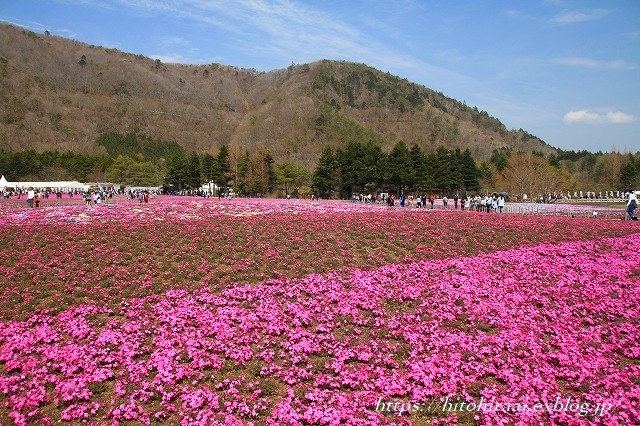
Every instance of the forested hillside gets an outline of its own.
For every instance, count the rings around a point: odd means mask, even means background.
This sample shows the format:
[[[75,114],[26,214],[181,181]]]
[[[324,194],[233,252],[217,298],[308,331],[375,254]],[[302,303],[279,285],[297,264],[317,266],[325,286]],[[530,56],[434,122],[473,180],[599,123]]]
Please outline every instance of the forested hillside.
[[[508,130],[497,117],[420,85],[361,64],[325,60],[309,64],[292,64],[286,69],[265,72],[212,63],[205,65],[168,64],[142,56],[45,34],[39,34],[8,24],[0,24],[0,151],[0,171],[13,179],[28,177],[48,178],[71,177],[100,181],[115,175],[108,170],[119,155],[128,157],[126,166],[147,173],[142,181],[163,183],[169,169],[168,160],[182,164],[192,152],[201,162],[218,156],[222,147],[228,154],[230,182],[237,185],[242,173],[252,172],[251,163],[263,172],[265,160],[273,167],[287,162],[313,172],[324,149],[343,152],[350,142],[376,148],[387,157],[399,142],[428,156],[441,148],[449,152],[469,152],[479,168],[483,184],[498,186],[511,153],[532,152],[548,160],[548,165],[562,175],[560,186],[593,185],[611,188],[623,184],[622,168],[636,160],[631,156],[608,157],[589,153],[562,153],[522,129]],[[204,180],[206,164],[200,164]]]
[[[108,132],[143,134],[156,139],[175,141],[188,151],[216,153],[221,145],[245,149],[268,148],[277,161],[293,160],[312,168],[325,144],[335,148],[351,140],[372,140],[387,152],[400,140],[429,152],[439,147],[469,149],[477,159],[487,159],[495,149],[537,150],[549,154],[555,150],[524,131],[508,131],[497,118],[419,85],[361,64],[323,61],[265,73],[218,64],[198,65],[165,64],[157,60],[44,34],[38,34],[3,23],[0,27],[0,139],[7,150],[33,149],[37,151],[51,150],[103,154],[106,150],[96,143],[101,134]]]

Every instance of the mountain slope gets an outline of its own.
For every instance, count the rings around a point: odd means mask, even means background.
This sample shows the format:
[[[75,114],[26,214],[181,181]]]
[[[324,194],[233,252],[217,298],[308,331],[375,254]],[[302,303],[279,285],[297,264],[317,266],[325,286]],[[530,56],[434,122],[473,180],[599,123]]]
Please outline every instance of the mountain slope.
[[[294,160],[312,168],[325,145],[339,146],[351,139],[372,140],[388,152],[398,140],[418,145],[428,153],[438,146],[469,148],[478,160],[488,157],[495,148],[509,147],[516,150],[554,152],[553,148],[524,131],[509,131],[495,118],[427,88],[361,64],[343,62],[321,61],[266,73],[217,64],[201,65],[164,64],[158,60],[48,35],[41,35],[7,24],[0,24],[0,144],[3,149],[68,150],[96,154],[105,152],[95,142],[99,134],[109,131],[142,133],[158,139],[175,141],[188,150],[215,153],[222,144],[230,145],[231,150],[267,148],[277,161]]]

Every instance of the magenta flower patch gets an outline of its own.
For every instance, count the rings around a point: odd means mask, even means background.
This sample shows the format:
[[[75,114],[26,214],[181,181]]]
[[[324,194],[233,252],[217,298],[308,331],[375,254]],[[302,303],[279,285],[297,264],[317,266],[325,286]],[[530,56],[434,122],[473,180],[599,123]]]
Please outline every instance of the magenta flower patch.
[[[443,424],[462,422],[477,424],[635,424],[640,418],[640,328],[638,324],[640,252],[632,249],[640,234],[628,224],[565,218],[494,217],[468,212],[400,212],[379,208],[354,212],[349,205],[252,201],[236,211],[229,205],[171,200],[136,211],[140,206],[117,206],[87,216],[85,225],[62,213],[24,218],[24,227],[14,228],[15,217],[3,218],[5,249],[0,257],[3,305],[8,307],[0,332],[0,422],[4,424],[120,424],[329,424]],[[193,236],[189,243],[201,257],[178,257],[172,246],[183,247],[182,235]],[[208,255],[210,250],[226,250],[227,257]],[[287,245],[279,245],[278,234],[288,233]],[[549,241],[540,242],[525,225]],[[295,273],[284,274],[283,259]],[[410,233],[430,228],[428,236]],[[332,269],[331,261],[349,255]],[[82,244],[79,234],[92,235]],[[29,306],[49,307],[29,312]]]

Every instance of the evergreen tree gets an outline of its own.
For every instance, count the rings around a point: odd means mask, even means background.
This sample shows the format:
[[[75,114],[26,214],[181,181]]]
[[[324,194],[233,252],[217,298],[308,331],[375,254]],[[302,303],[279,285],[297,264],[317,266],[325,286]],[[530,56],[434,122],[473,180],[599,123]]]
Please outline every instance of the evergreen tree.
[[[442,146],[439,146],[434,153],[429,154],[429,161],[434,179],[434,186],[437,191],[444,192],[449,190],[452,185],[452,176],[449,161],[450,163],[450,155],[449,150]]]
[[[202,184],[201,172],[200,159],[196,152],[192,152],[189,159],[187,172],[188,186],[192,189],[198,189]]]
[[[251,175],[252,171],[250,167],[250,156],[249,152],[245,150],[244,154],[239,160],[237,169],[237,179],[234,180],[234,190],[237,194],[248,193],[252,188],[245,182],[249,182],[253,179]]]
[[[185,155],[181,153],[169,159],[166,165],[167,171],[166,171],[164,184],[168,187],[171,187],[179,191],[189,187],[190,177],[188,172],[189,166],[189,162]]]
[[[480,184],[479,179],[480,175],[480,171],[470,151],[467,147],[462,153],[461,157],[460,162],[462,169],[462,173],[463,185],[466,191],[471,191],[475,192],[480,190]]]
[[[350,141],[343,148],[336,150],[335,157],[338,173],[337,172],[340,196],[344,198],[348,198],[355,193],[374,192],[384,181],[386,157],[381,148],[371,141],[365,144],[355,141]]]
[[[229,156],[229,149],[227,145],[222,145],[220,149],[216,158],[217,168],[217,175],[215,179],[215,183],[219,186],[226,188],[228,185],[229,178],[231,173],[231,168]]]
[[[201,159],[201,167],[202,177],[205,182],[215,181],[219,174],[217,161],[215,157],[208,153],[205,153]]]
[[[337,182],[337,165],[334,153],[330,146],[326,146],[323,150],[321,154],[316,167],[313,173],[312,180],[312,187],[315,193],[321,198],[332,198]]]
[[[385,183],[388,173],[388,165],[387,156],[380,147],[370,140],[363,147],[363,153],[361,173],[359,180],[365,193],[377,192],[381,185]]]
[[[633,190],[637,190],[640,186],[640,158],[635,158],[632,154],[628,154],[627,162],[620,168],[620,184],[622,189],[626,191]]]
[[[459,193],[460,189],[464,186],[463,175],[463,171],[461,162],[462,158],[462,154],[460,148],[456,148],[450,151],[448,156],[449,160],[450,182],[449,187],[447,188],[450,193]]]
[[[404,191],[406,187],[413,187],[415,184],[415,170],[413,167],[413,163],[410,152],[404,141],[400,140],[392,149],[388,157],[389,171],[389,181],[398,191],[398,195],[404,195]]]
[[[429,172],[427,161],[427,156],[422,151],[418,145],[414,144],[411,148],[410,152],[410,156],[413,169],[415,172],[415,182],[411,190],[422,192],[426,191],[433,186],[433,180]]]
[[[264,166],[263,176],[266,175],[267,189],[266,193],[270,193],[274,190],[276,183],[276,176],[274,167],[275,161],[272,155],[269,151],[265,151],[263,157],[262,161]]]
[[[489,161],[493,164],[495,168],[498,172],[502,173],[508,165],[509,158],[511,155],[511,149],[506,147],[494,150],[491,157]]]
[[[363,191],[361,183],[359,179],[362,174],[362,159],[364,155],[362,144],[356,141],[350,141],[342,148],[337,149],[335,155],[338,174],[338,180],[340,196],[344,198],[349,198],[352,194]]]

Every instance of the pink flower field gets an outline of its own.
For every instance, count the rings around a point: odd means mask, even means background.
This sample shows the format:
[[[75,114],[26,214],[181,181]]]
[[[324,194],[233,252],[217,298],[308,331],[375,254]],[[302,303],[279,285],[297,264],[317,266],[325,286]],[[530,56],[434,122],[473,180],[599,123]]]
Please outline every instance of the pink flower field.
[[[433,424],[504,425],[628,425],[640,423],[640,226],[631,221],[397,208],[327,201],[216,199],[161,197],[148,204],[121,201],[91,208],[76,205],[0,210],[0,424],[191,425],[428,425]]]

